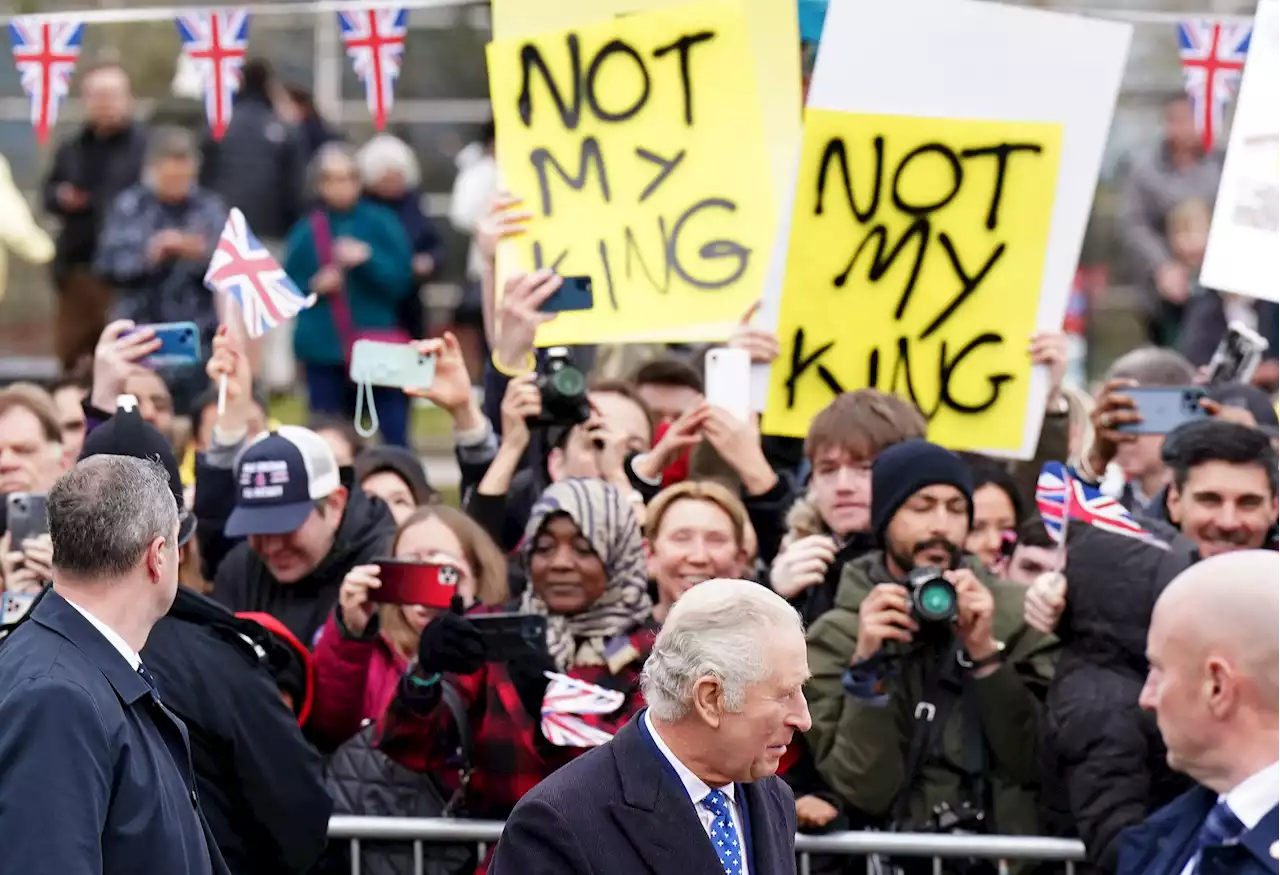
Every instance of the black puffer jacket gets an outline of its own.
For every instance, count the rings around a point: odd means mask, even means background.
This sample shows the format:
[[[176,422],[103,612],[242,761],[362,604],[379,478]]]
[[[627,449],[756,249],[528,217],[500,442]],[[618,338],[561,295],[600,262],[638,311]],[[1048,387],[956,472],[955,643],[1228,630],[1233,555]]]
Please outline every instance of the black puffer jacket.
[[[1146,521],[1147,529],[1170,539],[1168,549],[1085,525],[1071,526],[1068,533],[1067,607],[1056,632],[1063,646],[1047,699],[1044,750],[1046,821],[1061,835],[1077,834],[1085,842],[1089,863],[1104,871],[1114,871],[1117,835],[1175,797],[1187,786],[1187,779],[1169,769],[1165,761],[1165,751],[1153,719],[1137,706],[1147,670],[1146,637],[1155,600],[1166,585],[1196,559],[1193,545],[1157,522]]]
[[[294,583],[284,584],[277,582],[247,542],[238,543],[219,564],[213,591],[214,598],[234,612],[258,611],[276,616],[305,646],[312,647],[317,634],[337,602],[338,591],[347,572],[356,565],[365,564],[388,549],[396,525],[389,510],[381,501],[367,497],[358,489],[351,489],[344,516],[329,554],[310,575]]]

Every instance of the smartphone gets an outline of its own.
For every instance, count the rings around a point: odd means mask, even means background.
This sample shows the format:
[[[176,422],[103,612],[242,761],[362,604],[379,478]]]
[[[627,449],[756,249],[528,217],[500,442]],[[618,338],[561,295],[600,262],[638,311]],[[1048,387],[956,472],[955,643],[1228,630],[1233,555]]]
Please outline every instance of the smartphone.
[[[562,284],[541,306],[540,311],[550,313],[591,310],[594,305],[593,289],[591,276],[567,276],[562,278]]]
[[[1223,336],[1209,364],[1206,380],[1207,385],[1212,386],[1234,383],[1249,383],[1270,343],[1256,332],[1239,322],[1232,322]]]
[[[360,339],[353,344],[349,375],[351,380],[358,385],[364,384],[383,387],[403,389],[428,389],[434,381],[436,368],[435,356],[421,354],[414,345]]]
[[[425,562],[413,560],[375,559],[373,563],[378,565],[381,586],[369,590],[369,600],[373,602],[403,605],[417,605],[444,610],[448,610],[457,591],[457,585],[461,576],[458,568],[451,565]]]
[[[749,422],[751,417],[751,368],[750,355],[746,350],[734,348],[717,348],[709,351],[706,356],[704,381],[705,397],[710,404],[724,409],[743,422]]]
[[[1209,418],[1200,402],[1207,396],[1207,389],[1199,386],[1140,388],[1125,389],[1123,393],[1132,398],[1142,419],[1141,423],[1118,425],[1116,430],[1140,434],[1167,434],[1185,423]]]
[[[177,322],[140,325],[139,329],[148,328],[155,332],[155,336],[161,343],[160,348],[146,357],[145,361],[151,365],[158,366],[197,365],[202,363],[200,334],[198,326],[193,322]]]
[[[12,551],[18,551],[25,540],[35,538],[48,533],[48,524],[46,510],[46,495],[38,493],[17,492],[9,494],[7,498],[7,528],[11,535],[10,543]]]
[[[481,632],[484,642],[487,662],[505,662],[528,657],[533,654],[547,652],[546,637],[547,624],[546,617],[538,614],[498,613],[473,616],[469,618]]]

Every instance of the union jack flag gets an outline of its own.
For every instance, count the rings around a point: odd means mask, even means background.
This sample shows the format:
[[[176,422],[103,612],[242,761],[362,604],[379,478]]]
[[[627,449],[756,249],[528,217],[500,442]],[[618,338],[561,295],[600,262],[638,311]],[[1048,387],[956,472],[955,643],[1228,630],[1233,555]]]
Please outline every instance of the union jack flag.
[[[232,208],[204,279],[205,285],[214,291],[225,294],[237,303],[249,336],[258,337],[293,318],[301,310],[311,306],[316,300],[315,295],[304,295],[250,230],[241,211]]]
[[[31,118],[37,141],[44,144],[56,122],[60,104],[69,92],[70,80],[79,56],[84,27],[83,23],[51,20],[36,16],[21,16],[12,20],[9,26],[15,64],[20,74],[21,84],[31,103]]]
[[[1087,485],[1074,476],[1069,468],[1059,462],[1046,462],[1043,467],[1038,480],[1035,496],[1038,510],[1048,533],[1055,542],[1061,543],[1067,521],[1078,521],[1114,533],[1146,541],[1156,540],[1133,519],[1121,503],[1103,494],[1095,487]]]
[[[364,85],[367,104],[378,130],[384,130],[387,118],[393,103],[394,87],[399,75],[407,29],[407,11],[402,8],[386,8],[371,10],[355,10],[338,13],[341,36],[355,73]]]
[[[201,77],[205,93],[206,113],[212,136],[215,140],[221,140],[230,121],[234,94],[239,89],[241,69],[245,60],[249,29],[249,15],[246,9],[235,9],[227,11],[198,11],[178,16],[176,23],[185,55],[193,62]]]
[[[1227,106],[1238,88],[1250,42],[1252,27],[1249,23],[1227,24],[1205,19],[1196,19],[1178,23],[1178,40],[1184,76],[1184,84],[1193,105],[1197,127],[1201,134],[1205,150],[1212,149],[1218,138]]]
[[[550,682],[543,700],[541,719],[542,735],[554,745],[567,747],[593,747],[606,743],[613,736],[606,731],[588,724],[576,715],[589,714],[609,714],[621,707],[626,698],[624,693],[607,689],[554,672],[545,672]]]

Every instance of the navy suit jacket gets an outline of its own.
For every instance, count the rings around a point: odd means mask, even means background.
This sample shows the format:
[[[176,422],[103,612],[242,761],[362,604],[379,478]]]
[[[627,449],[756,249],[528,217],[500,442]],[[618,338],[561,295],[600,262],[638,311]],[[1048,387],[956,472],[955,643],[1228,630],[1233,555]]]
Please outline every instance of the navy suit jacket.
[[[511,814],[488,870],[490,875],[723,875],[724,870],[685,790],[637,726],[643,710],[606,743],[557,770],[523,797]],[[782,779],[774,776],[738,786],[745,793],[752,853],[749,875],[777,875],[796,872],[794,844],[796,825],[794,795]]]
[[[26,875],[224,875],[226,868],[199,811],[185,727],[154,696],[145,680],[81,613],[50,589],[0,647],[0,850],[0,869]]]
[[[1202,786],[1197,786],[1153,814],[1141,825],[1126,830],[1119,837],[1119,853],[1116,875],[1180,875],[1194,852],[1196,838],[1209,812],[1217,802],[1218,793]],[[1280,818],[1277,807],[1273,809],[1235,845],[1206,847],[1196,875],[1278,875],[1277,853],[1278,825]]]

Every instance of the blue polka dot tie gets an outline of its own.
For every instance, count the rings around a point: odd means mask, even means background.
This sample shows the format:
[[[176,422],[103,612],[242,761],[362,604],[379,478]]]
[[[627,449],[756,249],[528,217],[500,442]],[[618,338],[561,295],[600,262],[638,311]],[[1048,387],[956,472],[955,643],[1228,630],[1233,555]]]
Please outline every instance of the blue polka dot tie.
[[[701,800],[701,804],[714,815],[710,835],[713,846],[723,867],[725,875],[743,875],[743,850],[740,845],[732,816],[729,799],[723,791],[713,789]]]

